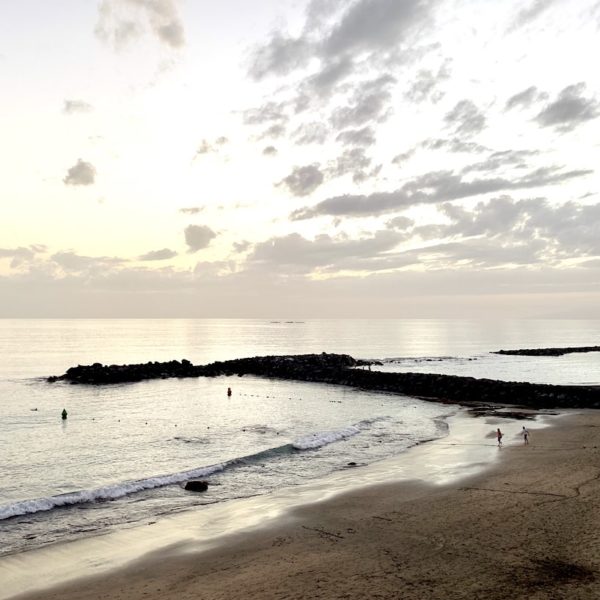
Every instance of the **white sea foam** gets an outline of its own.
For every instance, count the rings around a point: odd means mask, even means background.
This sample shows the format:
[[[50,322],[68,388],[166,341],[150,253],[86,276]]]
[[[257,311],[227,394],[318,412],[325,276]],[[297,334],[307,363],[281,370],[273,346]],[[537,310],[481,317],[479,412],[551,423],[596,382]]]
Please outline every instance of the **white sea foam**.
[[[225,463],[211,466],[165,475],[121,483],[111,486],[106,486],[90,490],[83,490],[44,498],[21,501],[0,507],[0,520],[22,515],[48,511],[59,507],[71,505],[118,499],[131,494],[142,491],[179,483],[195,477],[205,477],[225,469]]]
[[[387,419],[387,417],[375,417],[375,418],[363,420],[353,425],[337,430],[321,432],[317,432],[300,438],[294,441],[291,445],[297,450],[306,450],[319,448],[353,436],[358,434],[375,422]]]
[[[116,484],[88,490],[84,490],[37,499],[25,500],[6,505],[0,507],[0,521],[12,517],[48,511],[65,506],[117,499],[139,492],[180,483],[195,477],[206,477],[216,472],[222,471],[237,464],[240,459],[234,459],[227,462],[195,469]],[[297,450],[304,450],[315,449],[355,435],[367,428],[373,423],[388,417],[377,417],[372,419],[367,419],[339,430],[314,433],[298,439],[291,446]]]

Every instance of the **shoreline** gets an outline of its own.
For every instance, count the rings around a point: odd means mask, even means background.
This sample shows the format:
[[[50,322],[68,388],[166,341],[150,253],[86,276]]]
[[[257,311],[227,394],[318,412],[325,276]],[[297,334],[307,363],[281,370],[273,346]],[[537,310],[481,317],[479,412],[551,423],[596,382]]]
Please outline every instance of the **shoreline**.
[[[269,534],[276,529],[284,529],[297,521],[299,514],[324,507],[342,497],[368,495],[375,489],[399,486],[404,497],[408,492],[427,496],[459,481],[493,469],[499,452],[492,435],[499,422],[503,429],[519,430],[523,422],[471,416],[463,409],[448,417],[449,436],[414,447],[401,455],[366,466],[337,472],[323,479],[263,496],[234,501],[166,518],[155,524],[63,544],[58,544],[25,553],[0,558],[0,570],[5,570],[7,574],[0,598],[11,598],[24,593],[24,597],[45,598],[54,591],[45,589],[59,585],[61,589],[85,587],[88,581],[105,582],[108,574],[111,579],[156,559],[162,564],[167,557],[176,562],[189,554],[203,557],[213,553],[226,552],[241,540]],[[33,591],[30,575],[34,571],[41,582],[39,591]],[[536,432],[547,425],[543,422],[537,421],[527,425]],[[73,580],[68,582],[68,575],[74,573]],[[553,423],[563,420],[552,416]]]

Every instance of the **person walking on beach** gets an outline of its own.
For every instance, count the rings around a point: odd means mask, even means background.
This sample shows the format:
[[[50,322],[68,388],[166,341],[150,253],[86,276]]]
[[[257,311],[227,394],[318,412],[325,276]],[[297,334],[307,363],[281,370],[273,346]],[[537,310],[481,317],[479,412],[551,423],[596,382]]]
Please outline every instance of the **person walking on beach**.
[[[503,446],[502,445],[502,439],[503,435],[500,429],[501,428],[497,428],[497,434],[496,432],[498,444],[499,447]]]
[[[529,436],[529,432],[527,428],[524,426],[522,428],[522,433],[524,440],[524,445],[528,445],[529,443],[529,439],[528,441]]]

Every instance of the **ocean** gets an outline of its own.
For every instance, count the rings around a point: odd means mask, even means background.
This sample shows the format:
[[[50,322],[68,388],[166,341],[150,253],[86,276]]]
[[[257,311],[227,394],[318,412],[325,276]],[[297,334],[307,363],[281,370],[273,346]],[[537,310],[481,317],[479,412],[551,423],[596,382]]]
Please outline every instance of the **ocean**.
[[[447,419],[456,408],[407,397],[325,385],[244,377],[157,380],[121,385],[93,387],[46,383],[46,376],[63,374],[71,365],[97,363],[116,364],[187,359],[196,364],[257,355],[333,352],[382,361],[381,370],[443,373],[538,383],[600,385],[600,353],[571,354],[560,357],[503,356],[491,353],[498,349],[599,345],[600,320],[512,321],[374,320],[0,320],[0,533],[0,556],[153,522],[163,516],[269,492],[398,455],[412,447],[447,435]],[[193,477],[209,481],[208,491],[200,494],[184,491],[183,484]],[[66,422],[59,417],[64,408],[69,413]]]

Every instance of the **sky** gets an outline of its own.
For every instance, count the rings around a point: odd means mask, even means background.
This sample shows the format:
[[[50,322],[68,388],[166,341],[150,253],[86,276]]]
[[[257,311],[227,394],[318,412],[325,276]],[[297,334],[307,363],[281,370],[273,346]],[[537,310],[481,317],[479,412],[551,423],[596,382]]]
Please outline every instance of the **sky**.
[[[596,318],[600,316],[600,68],[600,0],[220,0],[0,0],[0,317],[494,318]]]

